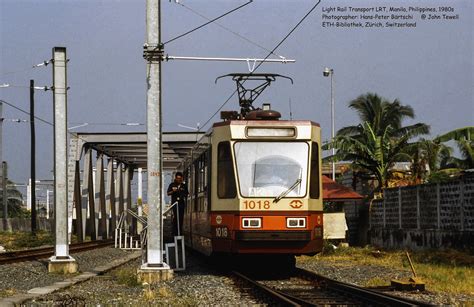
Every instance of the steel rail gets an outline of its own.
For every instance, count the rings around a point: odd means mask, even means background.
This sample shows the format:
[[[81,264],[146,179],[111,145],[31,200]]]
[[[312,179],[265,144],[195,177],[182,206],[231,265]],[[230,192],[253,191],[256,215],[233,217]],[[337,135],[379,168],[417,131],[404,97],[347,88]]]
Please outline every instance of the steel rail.
[[[39,259],[43,259],[54,255],[54,247],[46,247],[42,248],[39,248],[24,250],[8,252],[0,254],[0,265],[4,264],[35,260]],[[91,241],[79,243],[75,243],[70,245],[70,252],[73,253],[78,252],[85,251],[98,248],[106,247],[114,244],[114,240],[110,239],[105,240],[101,240]]]
[[[359,304],[375,306],[434,306],[423,302],[403,298],[373,290],[337,281],[304,269],[296,268],[294,277],[298,277],[304,280],[308,280],[313,281],[319,284],[330,293],[334,293],[341,296],[341,299],[347,300],[346,304],[340,301],[334,301],[334,305],[347,304],[352,305],[359,305]],[[239,272],[233,271],[232,274],[250,284],[263,293],[271,297],[271,299],[280,304],[290,306],[317,306],[318,304],[308,298],[297,297],[293,294],[286,293],[285,290],[278,290],[263,284]],[[314,299],[325,299],[327,296],[327,292],[325,297],[318,297],[319,293],[315,295]],[[326,305],[332,305],[330,302]]]
[[[302,305],[293,300],[288,298],[277,291],[266,286],[252,279],[241,273],[236,271],[231,271],[232,275],[236,276],[248,283],[252,285],[258,289],[271,297],[278,303],[288,306],[300,306]]]
[[[379,304],[387,306],[432,306],[434,305],[410,299],[398,297],[387,293],[383,293],[378,291],[360,287],[346,283],[340,282],[307,270],[299,268],[296,268],[295,272],[298,275],[305,278],[309,278],[313,280],[322,281],[326,284],[328,289],[336,291],[341,293],[348,294],[361,300],[368,303]]]

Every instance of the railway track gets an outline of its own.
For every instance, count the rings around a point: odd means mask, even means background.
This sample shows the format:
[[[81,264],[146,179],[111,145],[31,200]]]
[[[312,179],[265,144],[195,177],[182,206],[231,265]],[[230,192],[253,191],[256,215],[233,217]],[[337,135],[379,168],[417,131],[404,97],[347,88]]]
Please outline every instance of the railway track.
[[[0,254],[0,265],[10,263],[35,260],[39,259],[43,259],[54,255],[54,247],[47,247],[43,248],[38,248],[18,251],[8,252]],[[110,239],[106,240],[101,240],[91,241],[79,243],[70,244],[69,249],[70,253],[74,253],[104,247],[109,246],[114,244],[114,240]]]
[[[428,304],[421,302],[398,297],[378,291],[368,289],[333,280],[304,269],[297,268],[294,273],[283,278],[256,277],[248,274],[235,271],[232,272],[233,276],[241,280],[246,284],[252,286],[252,291],[256,291],[267,297],[274,303],[278,305],[291,306],[433,306]]]

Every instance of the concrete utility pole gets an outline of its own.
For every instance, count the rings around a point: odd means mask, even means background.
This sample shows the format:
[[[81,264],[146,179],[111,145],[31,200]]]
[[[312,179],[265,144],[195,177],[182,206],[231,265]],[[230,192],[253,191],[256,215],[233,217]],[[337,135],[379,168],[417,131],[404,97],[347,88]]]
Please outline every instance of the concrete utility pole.
[[[54,47],[52,52],[53,54],[53,64],[54,116],[54,183],[55,225],[55,255],[51,257],[48,268],[49,272],[69,273],[73,273],[77,272],[77,264],[74,258],[69,255],[68,234],[68,215],[67,182],[67,78],[67,60],[65,47]]]
[[[34,116],[35,112],[34,107],[34,80],[30,80],[30,141],[30,167],[31,189],[30,195],[31,199],[30,201],[31,203],[31,230],[32,234],[36,234],[37,229],[36,198],[36,182],[35,152],[36,154],[35,147],[35,133]]]
[[[323,72],[323,76],[326,77],[330,76],[331,88],[331,142],[334,142],[335,132],[335,111],[334,90],[334,69],[330,68],[332,69],[326,67]],[[334,182],[335,178],[335,163],[333,159],[332,164],[332,179]],[[333,145],[332,150],[332,155],[334,158],[336,151],[335,153],[335,148]]]
[[[3,175],[3,123],[3,119],[4,121],[3,114],[3,104],[0,100],[0,174],[1,172],[2,176],[0,179],[0,184],[3,188],[1,189],[5,189],[4,183],[6,179]],[[3,200],[3,208],[4,226],[4,230],[8,229],[7,228],[6,224],[7,220],[7,215],[5,210],[9,210],[7,209],[6,208],[6,201],[4,197]],[[3,190],[5,194],[5,191]]]
[[[7,168],[7,164],[4,160],[1,164],[2,166],[2,191],[3,211],[3,225],[4,231],[9,231],[8,222],[8,203],[7,182],[8,175]]]
[[[3,102],[0,101],[0,168],[2,167],[1,163],[3,162],[3,120],[4,122],[3,113]]]
[[[163,251],[162,206],[162,148],[161,93],[161,64],[163,57],[163,46],[161,43],[160,17],[161,11],[160,0],[147,0],[146,5],[146,23],[147,41],[144,47],[144,57],[147,62],[147,162],[148,187],[147,191],[148,209],[148,232],[146,261],[141,267],[139,271],[138,278],[141,282],[155,283],[159,281],[171,278],[173,272],[167,264],[163,262]]]

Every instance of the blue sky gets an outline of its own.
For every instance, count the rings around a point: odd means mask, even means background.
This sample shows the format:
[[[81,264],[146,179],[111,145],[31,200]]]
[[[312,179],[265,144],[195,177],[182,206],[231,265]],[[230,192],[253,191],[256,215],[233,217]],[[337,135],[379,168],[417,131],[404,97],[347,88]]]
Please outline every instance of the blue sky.
[[[323,1],[316,10],[275,53],[297,60],[295,64],[263,64],[259,71],[284,74],[294,78],[295,84],[282,80],[271,86],[256,103],[269,102],[288,119],[289,115],[288,100],[292,101],[293,117],[320,122],[325,140],[330,136],[330,82],[321,74],[325,66],[333,68],[335,73],[336,129],[357,123],[357,116],[346,107],[349,101],[364,93],[375,92],[391,100],[397,98],[415,108],[416,120],[405,123],[424,122],[432,126],[432,135],[473,124],[474,113],[473,92],[473,9],[471,1],[416,1],[417,6],[436,6],[449,4],[461,17],[456,21],[418,22],[415,29],[347,29],[321,27],[322,6],[388,6],[413,5],[413,1]],[[119,123],[134,122],[145,123],[146,113],[145,62],[142,57],[142,47],[145,40],[145,0],[101,1],[84,0],[62,1],[57,0],[27,1],[0,0],[0,82],[22,87],[0,88],[0,98],[26,110],[29,106],[29,79],[35,79],[37,85],[52,85],[51,66],[29,69],[32,65],[50,59],[52,46],[66,46],[69,58],[68,77],[69,84],[68,111],[70,126],[86,122],[92,124],[74,131],[144,131],[144,127],[123,127]],[[163,110],[165,131],[180,131],[178,124],[190,126],[206,122],[232,92],[235,86],[229,79],[214,83],[215,77],[233,72],[247,72],[247,63],[169,61],[163,64]],[[315,1],[254,0],[251,4],[218,22],[269,49],[273,48],[313,5]],[[171,55],[254,58],[267,56],[267,52],[212,24],[165,46],[165,52]],[[9,162],[10,178],[25,183],[29,175],[29,124],[4,122],[4,159]],[[162,35],[164,42],[206,21],[175,2],[162,1]],[[36,126],[37,139],[37,178],[52,179],[52,127],[38,122]],[[181,0],[180,2],[209,17],[216,17],[246,1],[215,1]],[[36,92],[36,115],[52,122],[52,92]],[[28,118],[12,108],[4,106],[4,118]],[[235,97],[223,110],[237,109]]]

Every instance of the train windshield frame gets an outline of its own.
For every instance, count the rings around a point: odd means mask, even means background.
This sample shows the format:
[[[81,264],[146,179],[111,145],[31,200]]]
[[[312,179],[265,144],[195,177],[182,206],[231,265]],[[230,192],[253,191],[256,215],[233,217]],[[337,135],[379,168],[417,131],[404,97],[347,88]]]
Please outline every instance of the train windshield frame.
[[[287,197],[305,197],[307,193],[307,185],[309,162],[309,143],[302,141],[283,142],[275,141],[236,141],[233,146],[235,159],[236,171],[240,193],[242,197],[264,197],[269,198],[276,197],[287,190],[294,185],[297,181],[301,180],[297,186],[288,193]]]

